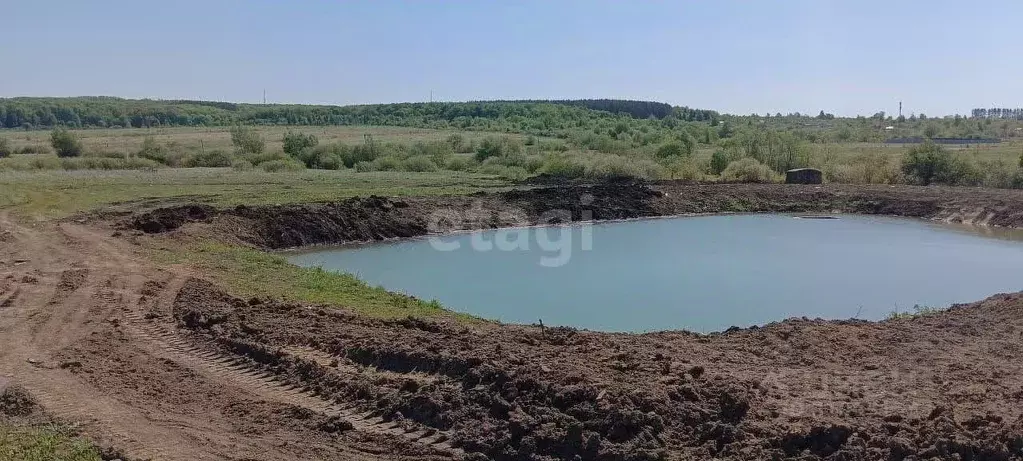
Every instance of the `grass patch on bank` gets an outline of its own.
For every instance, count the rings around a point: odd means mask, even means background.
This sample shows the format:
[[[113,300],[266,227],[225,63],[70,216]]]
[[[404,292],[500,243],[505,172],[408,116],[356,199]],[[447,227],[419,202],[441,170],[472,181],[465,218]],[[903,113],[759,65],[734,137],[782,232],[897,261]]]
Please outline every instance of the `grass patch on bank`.
[[[102,459],[100,453],[87,441],[76,437],[68,431],[58,426],[34,427],[25,427],[0,424],[0,461],[51,461],[55,460],[68,461],[98,461]]]
[[[401,318],[409,316],[424,316],[453,315],[461,319],[471,319],[475,317],[448,311],[436,300],[422,300],[399,293],[390,292],[381,287],[372,287],[353,275],[333,272],[317,268],[304,268],[292,264],[283,256],[243,247],[210,242],[203,242],[185,249],[161,250],[154,258],[160,261],[171,263],[184,263],[196,268],[212,281],[223,286],[234,295],[242,297],[267,297],[319,304],[342,306],[364,315],[381,318]]]

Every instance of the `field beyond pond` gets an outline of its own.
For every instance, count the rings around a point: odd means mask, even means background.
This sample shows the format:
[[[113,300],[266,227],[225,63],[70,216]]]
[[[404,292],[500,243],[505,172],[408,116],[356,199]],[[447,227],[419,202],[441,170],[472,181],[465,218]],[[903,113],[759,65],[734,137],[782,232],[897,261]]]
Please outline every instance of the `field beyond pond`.
[[[274,172],[306,169],[423,172],[450,171],[460,174],[480,174],[511,181],[542,175],[574,179],[628,178],[742,182],[778,182],[788,167],[811,167],[823,170],[826,182],[857,184],[938,184],[1008,188],[1023,188],[1023,140],[1011,137],[1000,143],[947,146],[899,145],[871,142],[801,141],[784,133],[752,131],[730,138],[700,140],[686,134],[679,143],[671,134],[654,139],[637,130],[632,141],[590,132],[572,133],[557,137],[485,131],[372,126],[271,126],[267,127],[187,127],[71,130],[69,135],[77,140],[79,152],[69,158],[56,158],[49,131],[0,130],[9,158],[0,158],[0,171],[8,170],[153,169],[193,167],[217,167]]]

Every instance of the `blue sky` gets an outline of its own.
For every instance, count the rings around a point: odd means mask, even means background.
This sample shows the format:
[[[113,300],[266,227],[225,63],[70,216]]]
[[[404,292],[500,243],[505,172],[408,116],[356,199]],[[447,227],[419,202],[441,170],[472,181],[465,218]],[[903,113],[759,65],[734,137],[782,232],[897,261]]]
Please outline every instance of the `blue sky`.
[[[1023,38],[1020,34],[1023,5],[1019,0],[945,1],[810,0],[620,1],[293,1],[177,0],[168,2],[47,0],[0,0],[5,42],[0,48],[0,97],[94,95],[258,102],[265,88],[270,102],[347,104],[428,100],[432,89],[435,100],[550,98],[614,98],[647,99],[741,114],[824,110],[844,115],[896,112],[901,99],[906,113],[949,114],[986,106],[1023,107]]]

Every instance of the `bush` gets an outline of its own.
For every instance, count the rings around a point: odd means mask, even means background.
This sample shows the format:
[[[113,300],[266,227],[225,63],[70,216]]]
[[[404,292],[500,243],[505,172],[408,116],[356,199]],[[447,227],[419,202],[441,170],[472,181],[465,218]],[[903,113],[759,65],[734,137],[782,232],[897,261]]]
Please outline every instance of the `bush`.
[[[13,150],[8,139],[0,137],[0,158],[8,157],[13,154]]]
[[[901,167],[902,172],[915,183],[923,185],[937,184],[954,185],[975,185],[981,182],[983,178],[982,174],[966,159],[955,156],[945,148],[932,142],[928,141],[909,150],[903,159]]]
[[[412,145],[411,150],[412,156],[425,156],[430,158],[435,165],[442,165],[446,163],[448,159],[452,157],[455,152],[449,143],[440,141],[430,141],[428,142],[417,142]]]
[[[658,147],[655,155],[660,158],[679,157],[691,155],[691,150],[687,152],[684,145],[680,142],[676,141],[671,141]]]
[[[473,166],[474,162],[470,158],[460,157],[453,157],[449,159],[445,165],[446,169],[454,171],[467,171]]]
[[[729,163],[728,157],[724,151],[718,150],[713,153],[710,162],[710,170],[712,174],[716,175],[720,175],[727,167]]]
[[[586,174],[586,166],[569,158],[560,156],[553,156],[548,158],[543,167],[542,172],[552,176],[568,179],[580,178]]]
[[[345,166],[342,155],[339,151],[343,145],[324,145],[301,150],[294,158],[302,162],[306,167],[311,168],[333,170],[341,169]]]
[[[360,161],[354,165],[356,172],[369,172],[376,171],[376,167],[373,162],[365,161]]]
[[[278,172],[282,172],[299,171],[305,168],[303,164],[293,159],[278,159],[264,162],[259,165],[264,171],[273,173]]]
[[[70,157],[78,157],[82,155],[83,149],[79,139],[75,134],[63,128],[56,128],[51,133],[51,144],[59,157],[65,158]]]
[[[184,163],[185,166],[190,168],[203,167],[227,167],[232,166],[233,160],[230,155],[220,150],[211,150],[211,151],[195,154],[187,158]]]
[[[531,156],[526,159],[524,164],[524,168],[529,174],[534,174],[541,170],[544,166],[545,162],[542,156]]]
[[[418,172],[428,172],[435,171],[438,169],[436,164],[428,157],[423,155],[418,155],[409,158],[404,161],[402,167],[403,171]]]
[[[287,131],[283,138],[283,150],[288,156],[297,157],[304,151],[317,146],[318,140],[316,136],[312,134],[305,134],[297,132]]]
[[[446,139],[446,143],[451,146],[452,151],[458,153],[466,153],[472,150],[465,150],[470,146],[465,142],[465,138],[460,134],[456,133],[449,135]]]
[[[250,154],[259,154],[263,152],[265,148],[265,143],[260,134],[251,128],[240,126],[234,126],[230,131],[232,143],[240,152]]]
[[[657,179],[663,176],[663,168],[651,160],[643,159],[628,158],[616,155],[609,155],[597,159],[591,167],[585,172],[588,177],[600,179]]]
[[[689,181],[699,181],[704,179],[704,175],[697,164],[693,159],[686,157],[675,157],[664,165],[668,178]]]
[[[721,179],[726,181],[735,182],[758,183],[767,183],[780,181],[780,176],[769,167],[752,158],[746,157],[729,163],[721,174]]]
[[[378,158],[373,161],[373,167],[374,171],[397,171],[402,168],[402,164],[401,160],[393,156],[386,156]]]
[[[476,149],[475,158],[477,162],[482,162],[489,158],[502,155],[504,151],[504,144],[496,138],[492,137],[486,137]]]
[[[253,164],[246,160],[239,159],[232,162],[231,168],[237,171],[245,171],[253,169]]]

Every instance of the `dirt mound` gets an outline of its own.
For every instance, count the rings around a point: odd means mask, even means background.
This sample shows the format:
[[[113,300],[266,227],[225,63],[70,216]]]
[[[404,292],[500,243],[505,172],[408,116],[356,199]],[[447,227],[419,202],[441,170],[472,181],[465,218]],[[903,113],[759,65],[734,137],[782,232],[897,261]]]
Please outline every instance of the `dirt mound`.
[[[0,388],[0,415],[12,417],[22,417],[31,415],[41,411],[37,401],[28,391],[19,386],[12,385]]]
[[[466,453],[497,459],[814,459],[1006,459],[1023,456],[1022,355],[1018,340],[1023,327],[1023,296],[1002,294],[980,303],[921,318],[881,323],[792,320],[763,327],[707,336],[682,332],[634,335],[486,324],[471,325],[421,319],[373,320],[331,308],[272,301],[245,302],[225,294],[209,283],[192,279],[184,285],[173,306],[179,325],[202,341],[243,357],[298,386],[337,402],[375,411],[386,419],[446,432]]]

